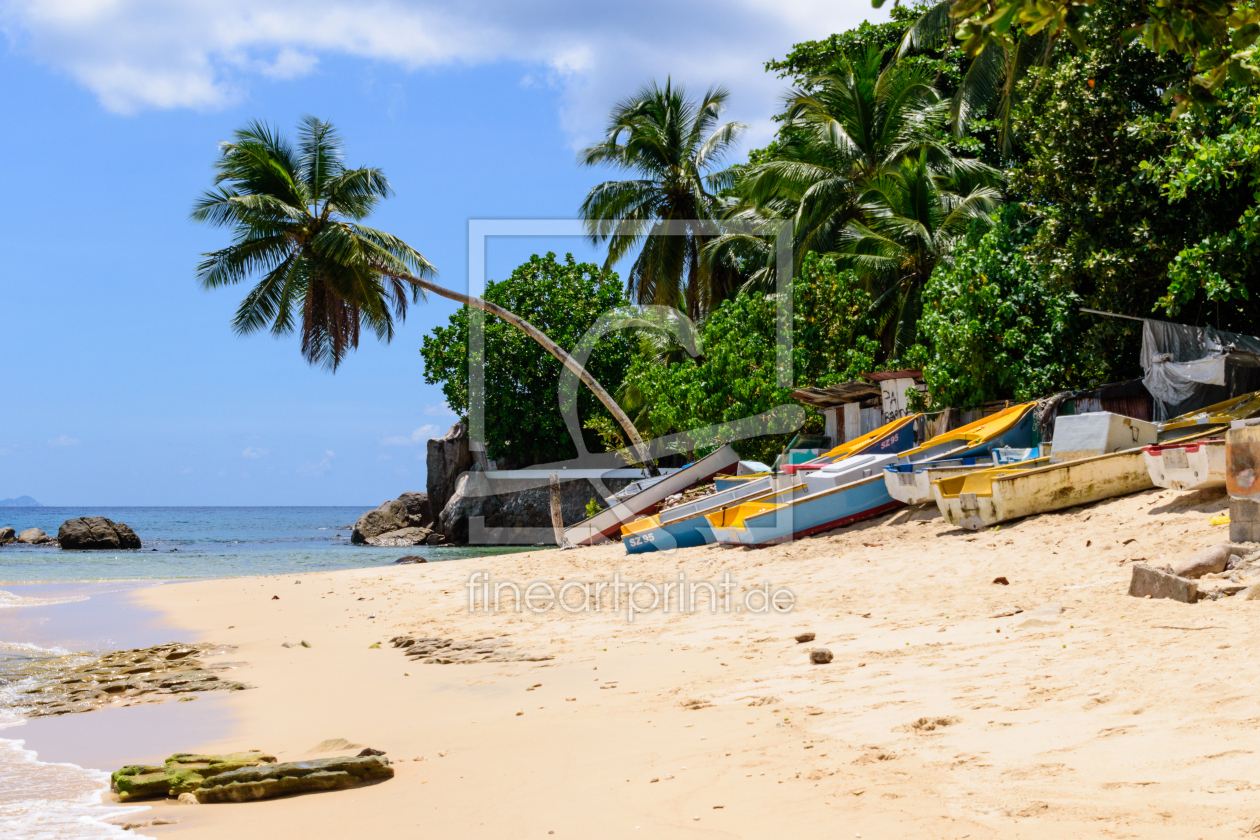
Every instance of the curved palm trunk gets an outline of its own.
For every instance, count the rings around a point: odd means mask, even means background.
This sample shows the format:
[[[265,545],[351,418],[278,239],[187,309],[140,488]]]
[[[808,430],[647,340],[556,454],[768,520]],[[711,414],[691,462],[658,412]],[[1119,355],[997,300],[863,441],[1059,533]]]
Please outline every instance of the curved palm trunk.
[[[651,475],[660,475],[648,449],[631,420],[595,378],[591,375],[569,354],[544,333],[522,318],[499,306],[482,299],[463,294],[413,275],[405,275],[399,278],[440,296],[494,315],[527,334],[577,376],[591,390],[622,428],[636,453]]]

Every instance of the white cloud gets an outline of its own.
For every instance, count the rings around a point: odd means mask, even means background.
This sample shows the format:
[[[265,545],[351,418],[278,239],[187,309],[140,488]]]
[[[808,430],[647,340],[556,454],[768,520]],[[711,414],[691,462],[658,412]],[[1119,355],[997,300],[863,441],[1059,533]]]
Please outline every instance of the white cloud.
[[[62,435],[47,441],[49,446],[75,446],[81,444],[80,440],[66,435]]]
[[[425,408],[423,413],[428,416],[447,417],[456,417],[455,412],[445,403],[430,405]]]
[[[573,0],[560,0],[544,5],[495,0],[464,4],[441,3],[436,0],[276,0],[268,3],[233,0],[0,0],[0,23],[12,44],[62,71],[93,92],[107,109],[124,114],[150,108],[219,109],[242,99],[257,78],[291,79],[313,71],[322,56],[353,56],[409,69],[507,62],[523,64],[523,85],[544,84],[562,90],[561,122],[575,145],[591,141],[602,127],[609,106],[649,79],[670,76],[698,88],[724,83],[736,94],[732,116],[747,120],[767,115],[784,85],[763,71],[763,61],[784,55],[794,42],[824,37],[870,18],[885,20],[888,12],[873,10],[868,0],[797,0],[791,4],[766,0],[702,0],[684,5],[662,0],[596,7]]]
[[[259,459],[265,457],[271,453],[269,449],[253,447],[248,447],[241,451],[241,457],[249,459]]]
[[[414,430],[410,435],[387,436],[379,439],[380,445],[395,446],[406,446],[415,445],[426,441],[440,432],[439,427],[431,424],[426,424]]]
[[[321,476],[332,468],[332,461],[336,456],[332,450],[325,450],[323,458],[317,462],[311,462],[303,465],[296,469],[298,474],[308,477],[316,477]]]

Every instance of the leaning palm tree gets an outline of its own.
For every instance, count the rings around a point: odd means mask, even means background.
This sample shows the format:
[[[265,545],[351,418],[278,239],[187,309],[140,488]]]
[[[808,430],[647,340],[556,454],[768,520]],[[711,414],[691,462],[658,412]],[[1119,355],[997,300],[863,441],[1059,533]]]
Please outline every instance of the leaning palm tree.
[[[592,189],[579,209],[593,243],[608,242],[608,266],[643,245],[626,278],[631,295],[639,304],[659,304],[682,309],[694,319],[708,312],[734,291],[736,276],[725,264],[704,264],[699,253],[714,235],[701,224],[715,220],[716,195],[734,182],[730,170],[719,168],[746,126],[739,122],[718,123],[729,94],[724,88],[710,88],[699,101],[689,100],[685,88],[668,81],[663,88],[653,82],[614,107],[604,140],[579,153],[579,162],[585,166],[610,165],[638,178],[603,182]]]
[[[266,124],[255,122],[236,132],[233,141],[222,143],[214,187],[199,197],[191,214],[194,220],[233,230],[233,244],[205,255],[196,272],[204,289],[215,289],[262,275],[238,308],[232,325],[239,336],[267,328],[276,336],[301,330],[303,355],[308,362],[336,370],[350,350],[357,347],[364,326],[386,343],[394,336],[394,322],[405,319],[409,302],[419,302],[427,291],[497,316],[528,334],[591,389],[623,428],[640,460],[651,465],[649,452],[631,421],[604,388],[562,348],[531,324],[499,306],[435,284],[436,270],[419,252],[395,236],[362,224],[379,202],[393,193],[381,169],[346,167],[340,139],[331,124],[308,116],[302,118],[296,148]]]
[[[871,293],[884,358],[894,358],[913,343],[921,313],[923,289],[937,265],[950,261],[955,245],[961,240],[976,219],[985,224],[1001,200],[1001,193],[972,171],[959,170],[943,173],[932,169],[926,150],[916,157],[903,160],[899,167],[874,179],[860,199],[862,219],[850,221],[838,240],[840,263],[852,268]]]

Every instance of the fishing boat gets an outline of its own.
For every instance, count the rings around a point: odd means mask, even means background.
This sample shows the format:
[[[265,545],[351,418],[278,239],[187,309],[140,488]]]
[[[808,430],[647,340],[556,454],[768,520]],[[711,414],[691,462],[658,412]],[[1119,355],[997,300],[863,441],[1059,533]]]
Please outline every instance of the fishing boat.
[[[1196,490],[1226,487],[1226,447],[1224,439],[1209,439],[1177,444],[1155,445],[1143,447],[1145,464],[1152,483],[1156,486],[1179,490]]]
[[[833,448],[816,460],[805,464],[785,465],[782,472],[748,476],[746,481],[726,487],[711,495],[623,525],[621,531],[627,553],[640,553],[703,545],[714,541],[714,535],[707,516],[726,507],[780,493],[805,484],[808,476],[818,473],[815,484],[836,479],[835,471],[823,473],[823,467],[837,464],[857,455],[869,452],[895,454],[911,448],[914,442],[913,424],[918,415],[911,415],[893,421],[873,431]]]
[[[825,480],[827,469],[818,468],[819,479],[811,482],[809,472],[804,483],[787,490],[708,514],[707,519],[719,544],[758,546],[780,543],[830,530],[896,509],[904,504],[890,495],[884,477],[885,468],[896,463],[919,463],[946,458],[963,458],[985,453],[996,447],[1023,443],[1025,449],[1030,443],[1033,402],[1009,407],[995,414],[928,440],[921,446],[896,455],[850,457],[836,466],[847,465],[847,470],[831,470],[831,481]]]
[[[622,498],[612,497],[610,506],[591,517],[565,529],[564,536],[572,545],[592,545],[604,542],[617,533],[623,523],[645,514],[654,512],[665,499],[695,484],[708,480],[718,473],[728,469],[739,461],[738,453],[728,444],[714,452],[666,476],[641,480],[635,492]]]
[[[1039,456],[1040,448],[1029,448],[1002,447],[993,450],[987,457],[980,455],[931,461],[892,464],[885,468],[884,479],[889,495],[894,499],[908,505],[926,504],[933,501],[932,482],[961,475],[979,470],[1035,461],[1049,464],[1049,456]]]
[[[1138,445],[1111,451],[1105,448],[1114,439],[1115,415],[1103,412],[1058,417],[1050,465],[1020,465],[973,472],[962,476],[940,480],[933,484],[933,495],[944,518],[953,525],[973,530],[1032,515],[1092,503],[1149,489],[1155,486],[1147,466],[1145,449],[1155,441],[1140,440]],[[1260,413],[1260,391],[1219,403],[1153,426],[1162,446],[1193,442],[1222,432],[1230,422]],[[1094,435],[1107,435],[1102,451],[1076,458],[1081,452],[1091,453],[1076,430],[1088,427]],[[1150,434],[1144,422],[1122,417],[1141,439]],[[1122,444],[1132,438],[1131,432],[1118,437]]]

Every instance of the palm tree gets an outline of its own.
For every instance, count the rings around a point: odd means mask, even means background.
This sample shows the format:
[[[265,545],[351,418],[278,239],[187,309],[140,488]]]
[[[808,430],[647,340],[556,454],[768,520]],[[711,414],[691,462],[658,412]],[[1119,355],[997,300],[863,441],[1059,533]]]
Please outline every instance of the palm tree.
[[[304,358],[336,371],[348,351],[357,347],[363,326],[387,343],[394,336],[394,319],[404,320],[409,301],[418,302],[427,291],[497,316],[528,334],[591,389],[622,427],[640,459],[656,475],[648,450],[631,421],[601,385],[563,349],[531,324],[499,306],[434,284],[436,270],[419,252],[395,236],[361,224],[380,201],[393,193],[381,169],[345,167],[341,140],[331,124],[307,115],[301,120],[296,148],[267,125],[254,121],[221,146],[214,187],[195,202],[192,220],[233,229],[233,244],[205,255],[196,272],[204,289],[213,289],[262,275],[238,309],[232,325],[239,336],[269,327],[274,335],[290,334],[300,325]]]
[[[739,122],[718,123],[729,94],[723,87],[710,88],[699,101],[690,100],[684,87],[668,81],[663,89],[654,82],[615,106],[603,141],[580,152],[578,159],[583,166],[608,165],[640,176],[633,180],[606,181],[593,188],[579,208],[592,243],[608,242],[607,266],[614,264],[642,242],[642,248],[627,276],[628,289],[637,303],[665,305],[685,310],[693,319],[703,316],[733,291],[737,277],[724,265],[707,264],[700,259],[701,248],[714,236],[694,222],[713,222],[717,205],[716,194],[732,185],[733,175],[719,166],[746,126]]]
[[[930,168],[941,173],[963,170],[989,171],[975,160],[956,157],[942,139],[949,107],[933,86],[933,74],[929,69],[885,61],[888,52],[873,44],[860,55],[842,58],[830,73],[812,78],[806,88],[792,90],[785,99],[785,124],[777,158],[748,168],[735,191],[739,198],[729,215],[751,227],[769,228],[775,219],[789,220],[793,230],[793,250],[797,263],[810,250],[822,253],[834,251],[849,223],[861,217],[860,197],[869,184],[898,167],[903,159],[921,156]],[[733,234],[712,245],[712,251],[751,237]],[[774,276],[770,263],[755,276],[767,281]],[[771,255],[763,239],[762,252]]]
[[[955,136],[964,137],[975,118],[993,110],[999,127],[999,147],[1004,157],[1012,154],[1015,143],[1011,113],[1017,103],[1018,84],[1034,66],[1046,66],[1052,58],[1053,38],[1048,28],[1023,34],[1010,29],[1000,33],[992,27],[984,27],[972,35],[964,46],[972,59],[952,102],[950,122]],[[922,14],[907,30],[897,51],[897,59],[914,50],[940,50],[953,39],[958,22],[951,14],[957,4],[955,0],[940,0]]]
[[[852,268],[871,293],[885,358],[894,358],[913,342],[922,310],[922,291],[936,266],[951,259],[952,251],[976,219],[986,224],[1001,198],[1001,192],[965,169],[942,173],[931,167],[926,149],[916,157],[904,159],[898,167],[875,178],[859,200],[862,218],[850,221],[840,237],[838,251],[842,256],[841,263]]]

